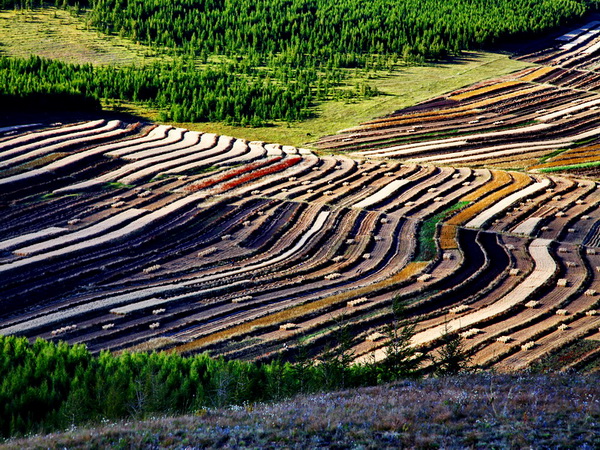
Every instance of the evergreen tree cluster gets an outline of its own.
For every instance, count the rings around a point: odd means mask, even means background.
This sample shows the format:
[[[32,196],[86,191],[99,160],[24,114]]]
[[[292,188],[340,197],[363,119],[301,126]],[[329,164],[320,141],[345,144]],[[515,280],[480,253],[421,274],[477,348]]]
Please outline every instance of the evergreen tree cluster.
[[[493,45],[502,40],[523,38],[557,26],[569,19],[582,16],[597,0],[347,0],[341,1],[321,0],[151,0],[89,0],[91,22],[101,30],[120,34],[145,43],[170,47],[182,47],[196,54],[227,54],[231,55],[287,53],[295,56],[296,61],[303,61],[303,54],[322,60],[335,60],[338,65],[349,64],[367,54],[394,54],[419,59],[443,58],[464,49]]]
[[[13,104],[25,110],[61,105],[62,109],[97,109],[100,100],[120,100],[146,103],[162,111],[161,119],[182,122],[217,121],[258,127],[274,120],[295,121],[307,119],[316,101],[333,98],[348,99],[378,95],[366,83],[353,89],[338,89],[344,67],[389,68],[398,60],[417,62],[447,57],[465,49],[491,45],[512,39],[522,39],[579,17],[599,4],[600,0],[343,0],[131,0],[0,0],[0,9],[27,9],[51,5],[86,13],[87,20],[99,30],[120,35],[176,54],[190,56],[190,62],[164,63],[146,67],[96,67],[47,61],[37,58],[0,61],[0,105],[14,111]],[[219,58],[220,64],[205,64]],[[200,68],[194,61],[202,61]]]
[[[272,77],[272,72],[255,70],[248,74],[241,74],[239,67],[231,64],[197,69],[192,64],[156,65],[144,67],[114,67],[71,64],[35,57],[24,59],[1,57],[0,62],[0,99],[11,110],[38,110],[48,108],[78,109],[90,110],[97,109],[100,99],[113,99],[146,103],[164,111],[164,120],[185,121],[219,121],[249,125],[260,125],[267,121],[278,119],[292,121],[306,119],[310,114],[309,108],[319,86],[332,86],[336,81],[330,77],[319,75],[313,70],[296,70],[293,79],[285,81]]]
[[[364,54],[394,54],[419,60],[443,58],[465,49],[494,45],[502,41],[519,40],[561,25],[570,20],[581,17],[591,9],[597,9],[600,0],[343,0],[196,0],[0,0],[0,9],[28,9],[51,5],[64,8],[75,7],[77,11],[89,10],[90,23],[106,33],[116,33],[150,45],[184,49],[195,55],[269,55],[284,52],[298,62],[332,60],[339,66],[364,63]]]
[[[194,413],[208,408],[281,399],[302,392],[311,392],[376,383],[375,367],[351,366],[347,360],[342,366],[336,357],[317,366],[307,358],[300,358],[300,363],[292,364],[279,361],[263,364],[212,358],[205,354],[186,357],[173,353],[126,353],[116,356],[104,351],[96,358],[82,345],[70,346],[63,342],[55,343],[39,339],[31,345],[25,338],[0,337],[0,437],[65,428],[73,425],[132,417],[139,418],[154,414],[171,414]]]
[[[277,360],[267,363],[247,362],[210,357],[206,354],[184,356],[174,353],[126,353],[115,355],[105,351],[94,357],[83,345],[69,345],[61,341],[56,343],[40,339],[31,344],[26,338],[0,336],[0,438],[67,428],[71,426],[127,418],[142,418],[154,415],[194,414],[210,408],[234,404],[239,405],[283,399],[299,393],[309,393],[377,384],[420,375],[423,360],[409,344],[415,327],[395,323],[387,345],[388,359],[379,363],[353,364],[354,355],[351,349],[355,343],[349,328],[343,323],[336,329],[334,343],[322,352],[317,363],[302,345],[295,349],[294,363]],[[436,372],[442,375],[455,373],[466,369],[466,357],[457,338],[447,337],[453,345],[451,354],[432,359],[433,365],[442,369]]]

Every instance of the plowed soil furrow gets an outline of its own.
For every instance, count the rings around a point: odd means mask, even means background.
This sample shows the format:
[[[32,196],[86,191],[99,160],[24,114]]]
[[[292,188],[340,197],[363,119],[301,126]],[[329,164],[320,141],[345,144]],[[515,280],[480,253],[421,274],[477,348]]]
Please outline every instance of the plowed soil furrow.
[[[436,352],[442,332],[468,333],[465,343],[477,364],[506,371],[528,366],[595,333],[600,285],[600,191],[597,186],[600,96],[591,90],[600,86],[600,72],[596,72],[600,38],[586,35],[524,57],[545,64],[470,86],[320,139],[316,146],[336,153],[321,157],[307,150],[152,124],[125,124],[103,120],[46,128],[33,124],[6,137],[0,129],[0,207],[3,213],[0,230],[0,333],[84,343],[92,350],[169,349],[187,354],[207,350],[224,357],[262,360],[277,357],[292,358],[299,341],[307,345],[315,358],[335,340],[337,326],[342,320],[356,339],[352,347],[358,362],[385,357],[386,337],[376,336],[395,320],[391,308],[394,297],[407,303],[406,313],[417,325],[413,343],[428,352]],[[595,354],[588,353],[572,364],[582,364]],[[489,167],[515,169],[509,173]]]

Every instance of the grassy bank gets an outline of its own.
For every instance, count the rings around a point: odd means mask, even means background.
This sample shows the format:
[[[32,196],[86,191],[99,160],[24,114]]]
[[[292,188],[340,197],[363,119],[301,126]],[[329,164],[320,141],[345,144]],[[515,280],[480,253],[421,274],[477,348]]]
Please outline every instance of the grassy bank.
[[[523,374],[505,375],[480,374],[402,382],[391,385],[300,397],[279,403],[199,410],[194,416],[111,423],[96,427],[6,442],[2,448],[178,448],[188,447],[213,448],[524,448],[598,448],[600,444],[600,408],[597,376],[551,375],[536,376]]]
[[[117,65],[144,64],[156,61],[165,56],[147,46],[140,45],[115,35],[106,35],[88,26],[84,15],[75,15],[62,9],[50,8],[33,10],[0,10],[0,55],[14,57],[26,58],[33,55],[75,63],[91,63],[101,65]]]
[[[479,81],[508,74],[529,66],[522,62],[509,59],[508,55],[486,52],[464,52],[464,56],[453,61],[419,66],[398,66],[391,72],[371,72],[368,77],[363,76],[363,80],[383,94],[369,99],[351,102],[337,101],[330,101],[319,104],[315,108],[316,117],[299,123],[279,123],[272,127],[256,128],[241,128],[214,123],[192,124],[187,123],[179,125],[193,129],[235,136],[241,136],[253,140],[260,140],[298,146],[309,146],[321,136],[333,134],[339,130],[351,127],[368,120],[389,114],[399,109],[418,103]],[[353,77],[360,80],[360,73]]]

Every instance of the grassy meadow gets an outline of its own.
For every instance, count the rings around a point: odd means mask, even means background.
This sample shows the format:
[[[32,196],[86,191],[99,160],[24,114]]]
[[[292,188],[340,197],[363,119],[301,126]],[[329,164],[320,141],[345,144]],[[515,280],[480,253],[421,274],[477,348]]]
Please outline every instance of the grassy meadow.
[[[219,133],[254,140],[308,147],[321,136],[332,134],[341,129],[351,127],[370,119],[381,116],[478,81],[507,74],[528,67],[525,63],[509,59],[508,55],[488,52],[464,52],[462,56],[451,61],[417,66],[398,63],[390,70],[342,69],[347,73],[346,88],[351,89],[357,84],[364,83],[379,91],[380,95],[366,99],[340,100],[330,100],[319,103],[313,107],[314,118],[299,122],[277,122],[265,127],[242,127],[208,122],[175,124],[194,130]],[[172,59],[171,55],[164,51],[135,43],[128,39],[102,33],[93,29],[87,24],[85,15],[58,9],[51,8],[31,11],[0,11],[0,55],[19,57],[34,55],[75,63],[90,63],[100,65],[141,65]],[[104,109],[130,113],[152,120],[159,120],[159,111],[142,104],[110,100],[104,102]]]
[[[384,116],[402,108],[407,107],[479,81],[508,74],[527,67],[525,63],[509,59],[508,55],[488,52],[464,52],[463,57],[447,62],[415,66],[397,65],[392,72],[381,71],[365,74],[360,71],[351,74],[350,80],[362,80],[382,93],[370,99],[348,102],[332,100],[318,104],[315,108],[316,117],[302,122],[290,123],[278,123],[271,127],[255,128],[243,128],[214,123],[191,124],[191,123],[180,124],[187,128],[235,136],[240,136],[247,139],[309,147],[318,137],[333,134],[339,130],[351,127],[376,117]],[[143,115],[143,111],[135,111]]]
[[[4,56],[25,58],[32,55],[74,63],[90,63],[100,65],[138,65],[152,62],[163,56],[151,48],[134,43],[130,40],[114,35],[109,36],[93,29],[87,23],[84,15],[80,15],[61,9],[50,8],[31,10],[0,10],[0,55]]]

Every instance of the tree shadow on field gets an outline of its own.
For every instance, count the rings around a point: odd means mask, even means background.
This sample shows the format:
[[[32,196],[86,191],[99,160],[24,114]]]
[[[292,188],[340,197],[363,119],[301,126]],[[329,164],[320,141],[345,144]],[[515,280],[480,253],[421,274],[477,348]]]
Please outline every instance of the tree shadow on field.
[[[0,127],[12,126],[26,124],[38,123],[43,126],[47,126],[58,123],[65,124],[101,119],[110,120],[120,120],[126,123],[148,123],[152,122],[148,118],[126,112],[119,112],[103,110],[93,111],[21,111],[11,112],[9,108],[3,108],[0,111]],[[0,106],[2,101],[0,98]]]

